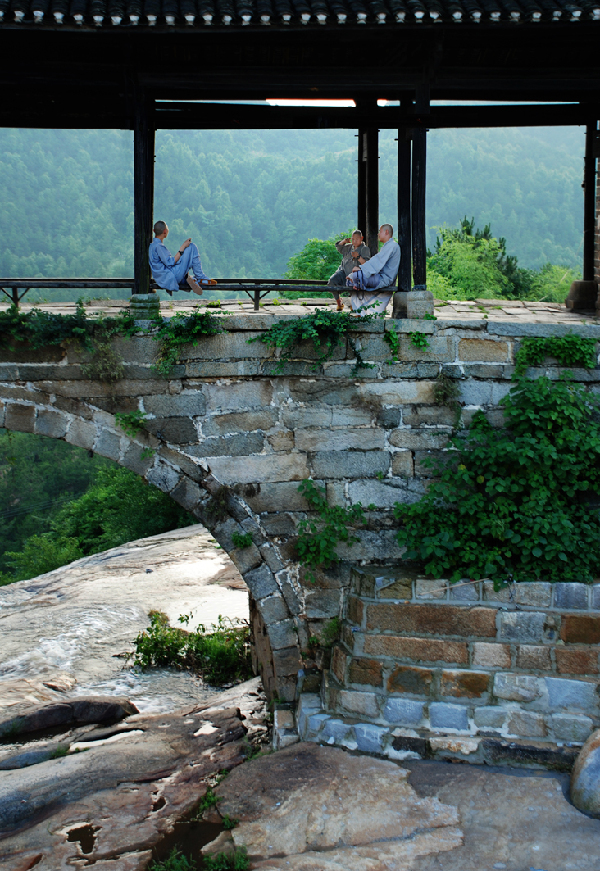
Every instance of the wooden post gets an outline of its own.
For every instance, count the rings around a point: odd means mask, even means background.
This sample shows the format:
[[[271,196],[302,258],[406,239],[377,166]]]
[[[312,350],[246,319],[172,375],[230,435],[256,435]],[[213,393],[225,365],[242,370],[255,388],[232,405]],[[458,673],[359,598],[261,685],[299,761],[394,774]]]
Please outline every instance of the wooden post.
[[[366,214],[367,210],[366,199],[366,131],[360,127],[358,134],[358,151],[357,174],[357,219],[356,228],[360,230],[366,236]]]
[[[426,288],[426,220],[425,216],[426,194],[426,156],[427,144],[426,139],[427,131],[423,129],[413,129],[412,166],[412,195],[411,199],[412,219],[412,249],[413,271],[413,286],[421,290]],[[425,84],[417,88],[417,97],[415,107],[416,114],[429,112],[429,86]]]
[[[365,134],[366,154],[366,204],[365,237],[366,244],[370,249],[372,257],[378,252],[379,248],[378,234],[379,230],[379,178],[378,127],[368,127]]]
[[[411,238],[411,191],[412,155],[411,130],[405,128],[398,130],[398,186],[397,190],[398,204],[398,240],[401,250],[401,259],[398,278],[398,290],[406,292],[411,290],[412,284],[411,253],[412,249]],[[401,101],[401,110],[406,110],[404,105]]]
[[[153,104],[148,96],[138,91],[135,96],[134,107],[134,283],[133,294],[148,294],[150,290],[150,269],[148,259],[148,249],[152,238],[154,177],[155,128]]]
[[[584,168],[584,224],[583,247],[583,281],[594,281],[594,249],[596,217],[596,167],[595,144],[597,132],[597,121],[586,125],[586,138]]]

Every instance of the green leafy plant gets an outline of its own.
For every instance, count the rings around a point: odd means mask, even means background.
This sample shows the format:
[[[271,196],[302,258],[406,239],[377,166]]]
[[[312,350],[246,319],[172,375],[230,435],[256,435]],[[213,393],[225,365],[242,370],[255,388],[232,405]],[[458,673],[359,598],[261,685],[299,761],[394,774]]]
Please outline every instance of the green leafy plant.
[[[217,624],[212,624],[208,630],[201,623],[194,632],[167,625],[159,614],[155,613],[150,616],[150,626],[136,637],[134,645],[133,663],[141,669],[169,666],[192,670],[201,674],[205,682],[212,685],[220,685],[246,679],[252,675],[250,648],[250,629],[248,623],[219,616]],[[178,622],[188,625],[191,615],[181,615]]]
[[[197,866],[195,862],[189,859],[177,848],[173,848],[167,859],[161,861],[155,860],[150,863],[149,867],[149,871],[196,871]]]
[[[600,516],[590,504],[600,494],[600,434],[597,421],[600,399],[567,379],[556,382],[543,377],[533,381],[520,378],[502,403],[506,423],[503,430],[492,429],[482,413],[476,414],[466,437],[453,439],[445,462],[431,462],[438,476],[418,504],[395,506],[395,516],[403,523],[397,534],[398,545],[406,548],[405,559],[417,561],[433,577],[501,578],[510,573],[520,580],[591,581],[600,571]]]
[[[383,338],[385,342],[389,345],[393,361],[399,361],[400,340],[398,332],[395,329],[391,328],[384,331]],[[386,361],[390,364],[391,364],[391,361]]]
[[[334,617],[323,627],[321,638],[321,644],[325,647],[331,647],[337,641],[340,636],[341,630],[341,622],[339,617]]]
[[[570,333],[562,337],[523,338],[515,359],[516,366],[514,371],[518,375],[523,375],[529,367],[540,366],[546,357],[550,356],[555,358],[562,367],[570,366],[590,369],[595,367],[597,361],[596,340]]]
[[[199,819],[205,811],[209,810],[217,805],[218,801],[223,800],[213,792],[212,788],[209,787],[197,806],[196,813],[196,817]]]
[[[65,315],[46,312],[35,308],[24,314],[13,305],[5,312],[0,312],[0,344],[4,346],[17,342],[28,342],[36,349],[46,346],[57,345],[67,341],[76,341],[88,351],[94,352],[94,342],[105,343],[115,336],[121,335],[132,336],[136,330],[134,317],[128,312],[123,312],[115,317],[93,319],[87,317],[83,302],[78,300],[74,314]]]
[[[310,516],[300,521],[297,547],[300,564],[309,570],[308,577],[313,580],[315,576],[312,570],[319,567],[327,568],[340,559],[336,551],[337,543],[344,542],[351,546],[360,539],[350,533],[349,529],[367,523],[361,503],[348,508],[341,506],[330,506],[327,501],[325,490],[315,485],[311,479],[304,479],[298,489],[318,516],[318,521]]]
[[[196,346],[202,337],[217,335],[223,331],[220,321],[208,312],[196,310],[191,314],[177,312],[169,319],[160,321],[158,327],[152,337],[161,344],[156,362],[152,365],[156,371],[164,376],[168,376],[178,360],[182,348],[186,345]]]
[[[203,868],[207,871],[247,871],[250,867],[247,851],[245,847],[236,847],[232,853],[221,852],[212,856],[203,856]]]
[[[459,400],[460,392],[460,388],[456,380],[442,370],[438,375],[434,384],[433,393],[434,403],[439,406],[446,406],[452,410],[455,415],[454,426],[458,427],[460,423],[462,410]]]
[[[242,549],[249,548],[252,544],[252,537],[251,533],[240,534],[236,530],[232,534],[232,542],[234,547]]]
[[[215,308],[220,308],[221,306],[221,302],[220,298],[215,300],[210,300],[205,303],[206,307]]]
[[[52,760],[66,757],[69,752],[69,745],[59,745],[52,751],[49,757]]]
[[[230,817],[227,813],[222,818],[222,825],[225,830],[232,830],[239,825],[239,819]]]
[[[429,348],[429,343],[426,334],[416,331],[409,333],[410,340],[412,344],[416,347],[420,349],[425,349]]]
[[[92,341],[92,357],[89,363],[81,365],[81,370],[85,377],[91,380],[102,381],[108,383],[113,383],[123,378],[125,374],[125,370],[123,358],[114,350],[109,340],[104,341]]]
[[[138,409],[131,412],[125,413],[116,412],[115,417],[118,426],[132,438],[136,437],[140,431],[144,429],[144,424],[147,418],[146,414]]]
[[[424,320],[435,321],[437,320],[437,317],[433,314],[429,312],[424,312],[426,313],[422,316]]]
[[[315,350],[319,355],[311,367],[314,371],[323,363],[331,359],[335,350],[346,337],[349,331],[358,329],[356,319],[347,313],[340,313],[323,309],[302,317],[276,324],[264,333],[247,341],[250,343],[259,341],[281,350],[281,355],[275,370],[280,373],[284,371],[285,363],[291,360],[300,343],[306,341],[311,341]],[[360,319],[363,323],[374,319],[373,314]],[[357,366],[361,365],[359,357],[357,357]]]

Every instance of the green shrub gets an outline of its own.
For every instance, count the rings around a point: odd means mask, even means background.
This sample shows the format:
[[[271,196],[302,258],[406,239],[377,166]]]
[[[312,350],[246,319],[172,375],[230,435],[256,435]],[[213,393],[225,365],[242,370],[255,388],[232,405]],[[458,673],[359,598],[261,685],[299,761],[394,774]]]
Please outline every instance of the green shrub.
[[[212,856],[207,856],[203,858],[203,868],[207,871],[247,871],[250,867],[247,855],[247,851],[245,847],[235,848],[234,853],[219,853]]]
[[[150,626],[135,639],[134,664],[140,668],[172,666],[178,668],[186,668],[200,673],[205,681],[213,686],[249,678],[252,674],[250,648],[250,629],[247,623],[219,616],[217,625],[212,625],[208,631],[202,624],[193,632],[167,625],[160,614],[153,613],[150,618]],[[188,624],[191,614],[179,617],[180,623]]]
[[[196,871],[197,865],[193,860],[189,860],[179,849],[173,848],[168,858],[162,861],[155,860],[150,863],[149,871]]]
[[[72,537],[54,539],[50,533],[39,535],[34,535],[27,539],[21,551],[16,552],[10,551],[6,552],[5,557],[12,571],[12,577],[3,583],[32,578],[61,567],[81,558],[84,554],[77,539]]]
[[[331,311],[327,309],[320,309],[311,314],[277,324],[258,336],[247,341],[250,343],[258,341],[270,345],[275,349],[281,349],[281,356],[276,368],[276,372],[283,372],[286,362],[292,358],[302,342],[311,341],[315,350],[319,355],[310,368],[317,370],[320,364],[331,359],[335,350],[346,337],[349,332],[358,328],[356,318],[346,313]],[[365,365],[354,346],[354,350],[357,360],[356,369],[373,367]],[[360,319],[362,323],[374,320],[377,315],[365,315]]]
[[[519,379],[503,402],[505,429],[493,430],[481,412],[476,415],[466,437],[453,439],[444,462],[431,463],[439,477],[431,483],[426,495],[415,505],[395,504],[395,515],[403,523],[397,535],[399,545],[407,548],[405,559],[418,561],[429,575],[457,580],[462,577],[500,579],[510,572],[519,580],[590,581],[600,572],[600,517],[588,504],[600,491],[600,434],[598,426],[599,398],[567,380],[553,382],[544,377],[533,381]]]
[[[250,547],[252,544],[252,537],[251,533],[240,534],[236,530],[232,534],[232,542],[235,548],[245,549]]]

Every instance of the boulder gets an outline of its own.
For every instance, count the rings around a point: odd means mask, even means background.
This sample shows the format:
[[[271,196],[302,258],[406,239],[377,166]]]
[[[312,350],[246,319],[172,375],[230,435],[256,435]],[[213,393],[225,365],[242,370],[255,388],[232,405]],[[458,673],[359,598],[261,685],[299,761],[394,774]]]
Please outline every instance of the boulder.
[[[138,709],[127,698],[109,697],[83,697],[56,704],[33,706],[29,709],[0,721],[0,736],[4,739],[34,732],[38,732],[59,727],[95,723],[112,723],[117,722],[130,715],[138,713]]]
[[[594,731],[585,743],[578,756],[572,771],[570,790],[571,799],[575,807],[587,814],[600,818],[600,729]]]

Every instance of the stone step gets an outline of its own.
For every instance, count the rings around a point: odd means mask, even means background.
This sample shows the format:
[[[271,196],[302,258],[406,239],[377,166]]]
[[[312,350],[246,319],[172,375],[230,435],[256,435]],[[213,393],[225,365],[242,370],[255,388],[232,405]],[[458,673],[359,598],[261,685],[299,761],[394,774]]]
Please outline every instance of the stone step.
[[[461,735],[450,727],[437,729],[397,727],[392,724],[372,723],[366,718],[330,712],[323,707],[321,697],[315,693],[300,696],[297,712],[298,739],[349,749],[399,761],[410,759],[434,759],[442,761],[458,761],[476,764],[502,765],[567,771],[571,769],[581,746],[581,742],[546,741],[501,737],[493,734]]]

